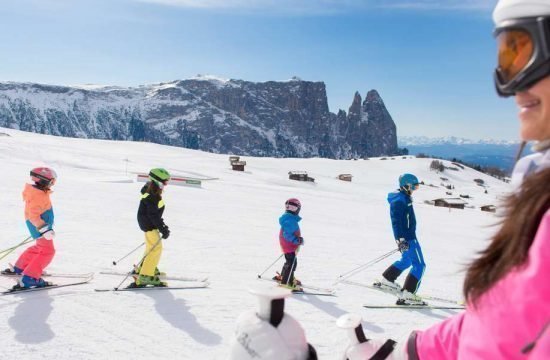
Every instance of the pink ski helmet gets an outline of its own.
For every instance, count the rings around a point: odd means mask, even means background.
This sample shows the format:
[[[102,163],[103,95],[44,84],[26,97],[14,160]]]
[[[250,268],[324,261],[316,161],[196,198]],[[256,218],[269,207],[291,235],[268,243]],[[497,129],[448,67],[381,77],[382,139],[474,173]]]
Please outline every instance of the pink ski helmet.
[[[286,211],[296,215],[300,214],[299,213],[301,208],[301,204],[299,200],[295,198],[289,198],[285,203],[285,209]]]
[[[31,180],[37,185],[41,187],[48,188],[54,185],[57,178],[57,174],[53,169],[46,167],[38,167],[31,170],[30,173]]]

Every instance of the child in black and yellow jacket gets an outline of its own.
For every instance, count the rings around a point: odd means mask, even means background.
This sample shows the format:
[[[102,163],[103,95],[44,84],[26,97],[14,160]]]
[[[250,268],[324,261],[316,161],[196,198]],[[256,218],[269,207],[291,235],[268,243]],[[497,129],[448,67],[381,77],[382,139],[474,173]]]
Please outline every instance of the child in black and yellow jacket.
[[[165,207],[162,197],[163,189],[170,179],[170,174],[164,168],[154,168],[149,173],[149,180],[141,190],[141,199],[138,210],[137,218],[140,229],[145,232],[145,243],[146,247],[145,251],[144,260],[137,270],[139,274],[135,282],[130,287],[158,286],[166,286],[166,283],[162,282],[159,277],[160,273],[157,268],[162,252],[162,239],[167,239],[171,232],[162,217]]]

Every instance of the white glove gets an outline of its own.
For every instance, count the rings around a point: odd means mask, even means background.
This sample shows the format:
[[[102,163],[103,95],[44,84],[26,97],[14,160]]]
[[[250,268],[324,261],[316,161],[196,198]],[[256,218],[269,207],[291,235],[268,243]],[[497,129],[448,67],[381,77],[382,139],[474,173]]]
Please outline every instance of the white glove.
[[[304,331],[298,322],[288,314],[285,314],[281,322],[277,328],[260,318],[253,309],[244,313],[238,318],[235,336],[232,346],[230,358],[232,360],[263,359],[261,360],[307,360],[309,353],[308,345],[305,336]]]
[[[47,240],[53,240],[55,236],[55,234],[54,230],[50,228],[51,227],[47,225],[47,226],[42,227],[39,231],[42,237]]]

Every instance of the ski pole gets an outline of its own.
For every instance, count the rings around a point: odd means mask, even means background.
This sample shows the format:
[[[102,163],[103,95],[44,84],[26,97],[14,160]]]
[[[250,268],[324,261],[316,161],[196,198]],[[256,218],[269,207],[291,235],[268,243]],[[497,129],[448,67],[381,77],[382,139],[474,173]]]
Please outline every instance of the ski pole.
[[[137,247],[121,258],[112,262],[114,266],[116,266],[118,262],[122,261],[124,259],[136,251],[145,244],[143,243],[142,243]]]
[[[282,258],[283,254],[281,254],[278,258],[265,269],[262,273],[258,275],[258,278],[261,278],[263,274],[269,270],[272,266]]]
[[[161,242],[162,238],[159,238],[159,239],[153,246],[142,258],[139,262],[137,266],[137,268],[140,268],[142,265],[147,256],[155,249],[157,245]],[[132,275],[133,270],[131,271],[129,271],[127,275],[125,277],[114,289],[117,290],[123,284],[126,279]]]
[[[35,240],[30,236],[29,236],[20,243],[16,245],[1,251],[0,250],[0,254],[4,254],[1,256],[0,255],[0,260],[4,258],[14,251],[16,249],[19,247],[24,245]]]
[[[339,276],[340,280],[344,280],[362,271],[371,266],[376,264],[390,256],[400,250],[396,249],[393,250],[374,259],[350,271]]]
[[[378,257],[349,271],[345,273],[340,275],[335,283],[336,284],[350,277],[383,260],[392,255],[398,251],[400,250],[396,249],[393,249],[393,250]]]

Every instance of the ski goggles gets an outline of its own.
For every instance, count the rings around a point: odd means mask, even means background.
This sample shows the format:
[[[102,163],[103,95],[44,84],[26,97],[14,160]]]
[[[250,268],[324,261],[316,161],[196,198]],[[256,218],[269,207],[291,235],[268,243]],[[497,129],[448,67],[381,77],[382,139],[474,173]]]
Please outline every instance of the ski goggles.
[[[544,77],[550,74],[550,18],[539,17],[508,20],[496,28],[494,34],[497,40],[498,52],[498,64],[494,74],[496,88],[499,95],[505,97],[514,95],[519,91],[524,91]]]

